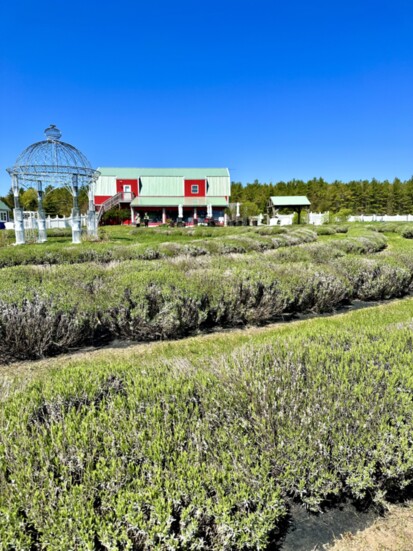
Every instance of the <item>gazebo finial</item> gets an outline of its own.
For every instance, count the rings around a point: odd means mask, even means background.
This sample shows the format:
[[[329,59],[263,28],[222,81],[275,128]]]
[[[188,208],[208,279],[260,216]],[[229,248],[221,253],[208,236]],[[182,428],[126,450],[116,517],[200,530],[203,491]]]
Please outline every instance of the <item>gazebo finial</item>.
[[[60,130],[53,124],[51,124],[44,132],[46,136],[47,140],[51,141],[60,140],[61,136],[62,135]]]

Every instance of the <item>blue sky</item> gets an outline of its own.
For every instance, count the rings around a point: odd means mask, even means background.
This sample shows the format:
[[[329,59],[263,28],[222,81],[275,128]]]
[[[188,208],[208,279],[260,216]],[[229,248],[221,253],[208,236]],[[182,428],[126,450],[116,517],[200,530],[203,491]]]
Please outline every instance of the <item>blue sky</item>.
[[[95,166],[229,166],[234,181],[273,181],[321,176],[328,180],[368,178],[410,178],[413,174],[413,2],[405,0],[345,1],[209,0],[143,1],[120,0],[113,2],[47,0],[41,1],[1,2],[0,65],[0,193],[6,193],[10,183],[5,169],[27,145],[43,139],[43,130],[53,122],[63,131],[62,139],[78,147]]]

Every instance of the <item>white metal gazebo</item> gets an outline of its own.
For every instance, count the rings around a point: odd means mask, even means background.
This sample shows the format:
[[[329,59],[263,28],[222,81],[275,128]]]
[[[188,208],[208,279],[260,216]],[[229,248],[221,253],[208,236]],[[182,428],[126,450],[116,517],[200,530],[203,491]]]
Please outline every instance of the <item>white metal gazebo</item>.
[[[25,244],[23,208],[22,210],[19,199],[19,191],[21,187],[34,187],[38,193],[38,241],[43,242],[47,241],[45,212],[43,206],[43,192],[46,185],[65,187],[70,191],[73,197],[72,222],[72,243],[81,243],[81,220],[78,199],[80,186],[87,186],[89,201],[87,223],[88,236],[97,236],[97,222],[94,203],[94,187],[100,172],[93,169],[85,156],[77,149],[71,145],[61,141],[61,132],[55,125],[51,125],[45,130],[46,140],[32,144],[21,153],[12,167],[7,169],[12,179],[12,188],[14,196],[14,222],[16,238],[16,244]]]

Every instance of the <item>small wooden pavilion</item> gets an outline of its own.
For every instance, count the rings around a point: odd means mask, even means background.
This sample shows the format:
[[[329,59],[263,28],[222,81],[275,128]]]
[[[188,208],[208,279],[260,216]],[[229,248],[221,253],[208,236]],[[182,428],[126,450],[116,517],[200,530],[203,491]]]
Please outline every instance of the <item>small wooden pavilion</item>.
[[[290,209],[297,213],[298,217],[298,224],[300,224],[301,218],[301,212],[303,208],[308,208],[311,204],[309,200],[306,196],[272,196],[269,200],[268,207],[268,211],[271,217],[275,217],[280,209]]]

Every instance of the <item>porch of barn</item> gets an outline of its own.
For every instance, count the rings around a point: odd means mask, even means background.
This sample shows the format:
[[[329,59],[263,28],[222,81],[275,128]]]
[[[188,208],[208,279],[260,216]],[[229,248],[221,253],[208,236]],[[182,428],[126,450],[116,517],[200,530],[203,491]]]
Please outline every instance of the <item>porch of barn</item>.
[[[224,223],[224,207],[202,206],[189,206],[179,205],[159,207],[159,206],[140,206],[131,205],[131,224],[135,224],[139,221],[143,226],[146,215],[149,220],[149,226],[155,226],[164,224],[184,222],[188,226],[200,224],[212,219],[218,224]]]

